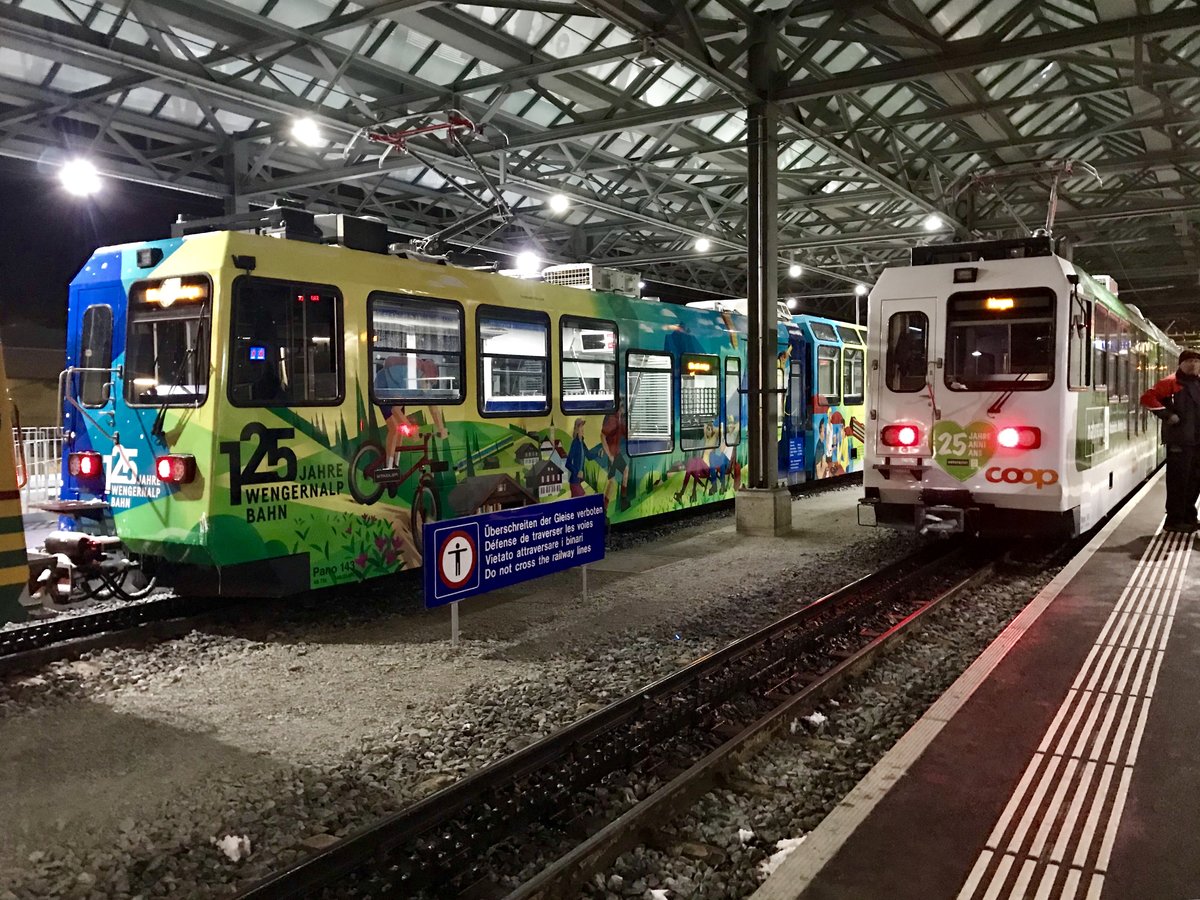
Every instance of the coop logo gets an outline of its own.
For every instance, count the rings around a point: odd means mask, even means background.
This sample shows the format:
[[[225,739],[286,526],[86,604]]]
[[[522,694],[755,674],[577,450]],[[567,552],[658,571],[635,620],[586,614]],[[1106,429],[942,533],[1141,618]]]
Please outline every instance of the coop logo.
[[[991,467],[984,473],[988,482],[997,483],[1035,485],[1039,490],[1047,486],[1051,486],[1058,483],[1059,475],[1057,471],[1052,469],[1028,469]]]
[[[116,483],[137,484],[139,476],[138,468],[136,463],[137,449],[124,448],[117,444],[106,459],[107,477],[108,483]]]

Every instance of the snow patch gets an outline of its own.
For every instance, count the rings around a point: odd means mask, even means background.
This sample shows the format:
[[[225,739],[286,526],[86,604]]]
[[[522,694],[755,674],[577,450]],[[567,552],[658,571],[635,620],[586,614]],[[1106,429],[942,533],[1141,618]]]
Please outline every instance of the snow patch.
[[[212,842],[231,862],[238,862],[245,858],[248,858],[251,852],[251,843],[249,837],[244,835],[226,835],[221,838],[211,838]]]
[[[764,879],[771,876],[794,850],[804,842],[807,836],[803,835],[796,838],[782,839],[776,842],[777,852],[773,854],[767,859],[760,862],[759,867]]]

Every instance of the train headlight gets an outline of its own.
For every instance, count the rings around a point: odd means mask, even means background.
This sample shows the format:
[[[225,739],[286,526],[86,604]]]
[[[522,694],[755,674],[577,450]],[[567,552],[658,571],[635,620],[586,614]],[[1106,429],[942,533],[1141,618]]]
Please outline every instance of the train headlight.
[[[102,461],[99,453],[92,451],[84,451],[68,453],[68,472],[72,477],[86,479],[95,479],[101,476],[102,470]]]
[[[155,472],[160,481],[170,484],[186,484],[194,480],[196,472],[195,457],[189,454],[171,454],[155,458]]]
[[[880,434],[880,440],[886,446],[911,448],[916,446],[920,439],[920,430],[916,426],[907,424],[893,424],[882,428]]]
[[[1039,428],[1026,426],[1011,426],[1000,429],[997,435],[997,442],[1002,448],[1024,450],[1035,449],[1041,446],[1041,433]]]

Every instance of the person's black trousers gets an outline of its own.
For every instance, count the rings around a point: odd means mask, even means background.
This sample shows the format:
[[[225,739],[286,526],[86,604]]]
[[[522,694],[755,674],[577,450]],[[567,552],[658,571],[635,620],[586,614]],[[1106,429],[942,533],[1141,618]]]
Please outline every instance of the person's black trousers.
[[[1166,479],[1167,496],[1166,503],[1166,521],[1171,524],[1183,524],[1197,522],[1196,502],[1200,494],[1200,446],[1167,444]]]

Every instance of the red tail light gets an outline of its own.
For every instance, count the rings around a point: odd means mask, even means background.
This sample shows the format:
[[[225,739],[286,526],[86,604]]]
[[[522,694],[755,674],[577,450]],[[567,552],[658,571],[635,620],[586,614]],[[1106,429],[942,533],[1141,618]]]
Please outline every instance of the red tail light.
[[[94,479],[100,477],[102,473],[102,463],[100,454],[94,451],[71,452],[68,456],[68,472],[73,477],[87,479]]]
[[[1028,450],[1037,448],[1041,446],[1041,432],[1039,428],[1024,426],[1009,426],[999,430],[997,437],[997,443],[1002,447],[1008,449]]]
[[[911,448],[917,446],[921,437],[919,428],[913,425],[903,424],[894,424],[883,427],[880,432],[880,440],[885,446]]]
[[[169,484],[185,484],[193,481],[196,473],[195,457],[189,454],[172,454],[156,458],[155,471],[159,480]]]

